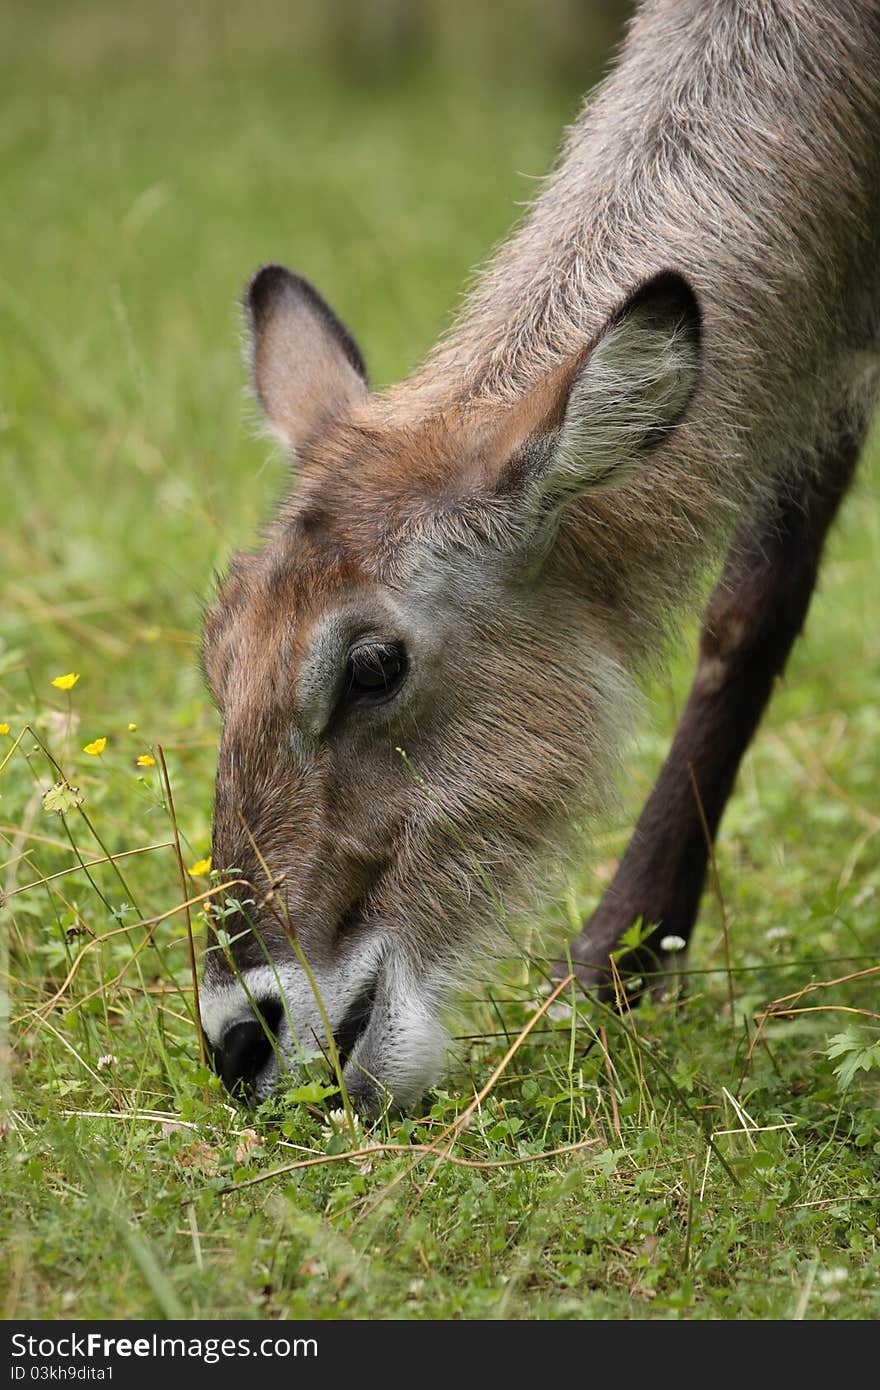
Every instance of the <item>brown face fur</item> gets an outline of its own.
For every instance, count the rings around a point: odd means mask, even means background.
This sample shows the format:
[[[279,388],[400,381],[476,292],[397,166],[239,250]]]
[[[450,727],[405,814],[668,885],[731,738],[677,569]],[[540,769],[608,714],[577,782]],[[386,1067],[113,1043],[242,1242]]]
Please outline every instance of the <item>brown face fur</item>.
[[[609,613],[614,603],[603,575],[573,577],[558,539],[559,515],[569,492],[655,448],[648,431],[677,422],[692,388],[697,325],[688,290],[667,280],[640,293],[594,351],[580,353],[509,410],[459,404],[419,422],[395,420],[383,399],[370,400],[340,347],[336,382],[327,373],[341,328],[294,279],[274,270],[275,304],[255,324],[258,364],[266,333],[306,354],[319,336],[322,390],[279,403],[267,388],[259,391],[297,453],[298,479],[259,553],[238,555],[205,624],[205,671],[224,718],[216,786],[213,858],[217,868],[252,885],[234,890],[247,909],[225,923],[233,946],[208,951],[203,988],[205,1028],[227,1079],[262,1097],[297,1060],[325,1042],[318,1005],[290,938],[295,935],[346,1057],[346,1083],[363,1109],[415,1099],[441,1068],[445,1042],[440,1016],[450,992],[500,925],[499,897],[507,906],[534,873],[536,856],[579,807],[603,800],[609,754],[630,695]],[[353,687],[358,652],[378,647],[394,654],[395,680],[377,695]],[[279,1042],[273,1055],[255,1025],[251,1049],[242,1049],[254,1002],[269,1013]],[[623,423],[604,417],[597,399],[613,370],[617,413],[622,386],[631,393]],[[650,371],[640,354],[648,334]],[[275,363],[272,391],[284,378]]]

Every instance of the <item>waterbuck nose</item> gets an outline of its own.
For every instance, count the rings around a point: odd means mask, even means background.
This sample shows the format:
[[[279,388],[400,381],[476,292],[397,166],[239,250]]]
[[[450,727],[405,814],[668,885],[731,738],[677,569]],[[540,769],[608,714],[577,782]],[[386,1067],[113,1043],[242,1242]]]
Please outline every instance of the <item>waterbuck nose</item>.
[[[236,1098],[251,1102],[255,1099],[256,1085],[259,1076],[272,1057],[277,1045],[276,1037],[282,1011],[280,1006],[273,1003],[259,1004],[260,1018],[253,1015],[233,1023],[226,1028],[218,1046],[212,1049],[214,1066],[227,1088]]]

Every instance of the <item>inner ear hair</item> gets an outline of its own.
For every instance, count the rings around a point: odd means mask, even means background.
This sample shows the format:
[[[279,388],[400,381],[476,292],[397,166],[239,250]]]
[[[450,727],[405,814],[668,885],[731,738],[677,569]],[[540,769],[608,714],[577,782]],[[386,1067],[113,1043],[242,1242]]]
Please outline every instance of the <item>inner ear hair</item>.
[[[364,398],[367,392],[366,370],[362,355],[351,333],[309,282],[278,264],[261,267],[245,290],[244,306],[250,341],[253,385],[270,427],[294,453],[322,423],[337,416]]]
[[[593,347],[574,359],[567,388],[563,384],[563,400],[544,421],[545,440],[539,454],[544,470],[542,485],[556,506],[585,491],[620,482],[681,423],[697,385],[701,352],[701,315],[693,291],[682,277],[665,272],[640,287],[612,317]]]
[[[685,278],[675,272],[663,271],[640,286],[619,312],[611,330],[630,324],[636,331],[631,340],[641,345],[642,387],[646,400],[646,413],[654,412],[658,417],[657,425],[647,425],[641,445],[642,450],[654,448],[681,422],[697,386],[702,352],[702,312],[692,286]],[[655,367],[653,372],[648,364],[653,360]],[[624,355],[630,349],[624,342]]]

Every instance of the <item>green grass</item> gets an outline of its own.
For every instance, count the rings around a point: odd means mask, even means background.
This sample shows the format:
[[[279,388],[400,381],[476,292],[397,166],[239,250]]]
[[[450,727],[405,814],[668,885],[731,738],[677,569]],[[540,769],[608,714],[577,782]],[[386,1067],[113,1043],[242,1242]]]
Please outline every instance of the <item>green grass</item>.
[[[880,962],[879,630],[876,595],[880,540],[876,448],[835,535],[809,629],[742,775],[721,834],[717,859],[731,937],[735,1015],[729,1016],[718,905],[706,898],[687,1001],[619,1020],[590,1006],[537,1022],[442,1163],[426,1152],[485,1084],[540,1002],[540,971],[513,961],[462,1005],[458,1063],[416,1117],[380,1125],[370,1139],[402,1148],[352,1160],[349,1138],[320,1102],[282,1098],[250,1117],[233,1109],[197,1058],[183,915],[142,927],[181,902],[169,839],[171,826],[156,767],[137,767],[138,756],[165,747],[187,864],[207,853],[216,721],[197,673],[199,608],[230,549],[251,540],[281,486],[284,465],[257,437],[242,385],[235,298],[252,267],[279,257],[316,280],[360,336],[378,383],[405,373],[441,328],[469,269],[502,234],[548,161],[577,96],[538,74],[512,83],[501,66],[482,75],[449,62],[369,85],[343,79],[314,46],[297,56],[295,27],[240,30],[212,22],[203,7],[150,32],[125,6],[39,7],[4,40],[0,248],[0,724],[0,931],[2,1247],[0,1303],[7,1317],[870,1317],[880,1313],[877,1175],[880,1133],[875,975],[812,992],[799,1001],[822,1010],[769,1020],[753,1053],[755,1018],[776,998]],[[541,928],[579,920],[599,895],[662,757],[691,665],[686,653],[655,697],[655,720],[628,763],[627,815],[603,833]],[[41,804],[56,776],[46,747],[85,800],[63,819]],[[81,673],[69,696],[50,683],[68,670]],[[130,857],[83,871],[105,848]],[[98,736],[109,740],[100,759],[80,751]],[[331,1157],[248,1186],[279,1167]]]

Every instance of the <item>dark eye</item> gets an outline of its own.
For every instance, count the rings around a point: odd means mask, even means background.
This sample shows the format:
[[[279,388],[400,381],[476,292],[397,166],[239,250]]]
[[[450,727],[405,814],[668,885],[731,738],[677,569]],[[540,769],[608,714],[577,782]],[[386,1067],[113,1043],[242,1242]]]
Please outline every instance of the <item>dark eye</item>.
[[[406,675],[408,663],[404,644],[398,641],[364,641],[352,647],[348,653],[347,676],[347,696],[364,702],[379,703],[391,697],[402,685]]]

